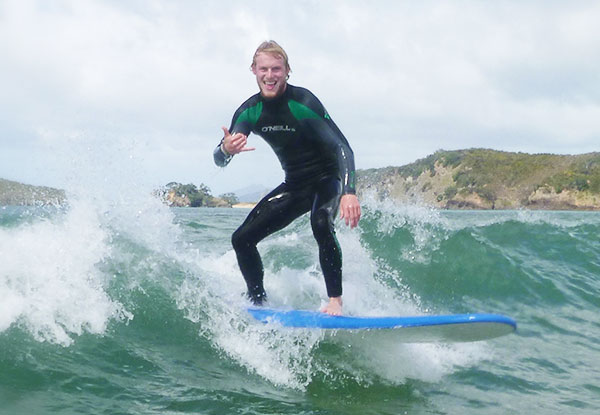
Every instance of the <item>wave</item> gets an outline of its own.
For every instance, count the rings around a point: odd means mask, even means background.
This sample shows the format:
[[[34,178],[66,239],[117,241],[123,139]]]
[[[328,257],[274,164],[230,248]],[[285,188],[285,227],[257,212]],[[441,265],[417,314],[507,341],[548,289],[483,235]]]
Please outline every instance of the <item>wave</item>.
[[[248,212],[228,209],[169,209],[141,190],[126,200],[78,194],[66,210],[36,215],[33,211],[0,215],[0,292],[5,300],[0,307],[0,332],[7,336],[29,335],[36,342],[73,347],[91,336],[116,340],[136,335],[143,339],[169,339],[179,345],[194,345],[254,376],[288,388],[305,390],[313,385],[331,384],[343,389],[372,383],[402,385],[410,381],[434,382],[486,360],[499,351],[490,343],[453,345],[399,344],[392,335],[369,333],[356,334],[287,329],[254,323],[245,312],[244,284],[230,245],[230,235]],[[577,330],[566,331],[575,338],[582,332],[591,333],[599,327],[591,315],[580,310],[600,305],[593,293],[598,291],[598,235],[600,220],[595,214],[562,212],[445,212],[421,206],[366,201],[359,231],[338,226],[338,237],[344,253],[344,307],[348,314],[367,315],[496,312],[516,317],[523,336],[541,336],[546,328],[557,333],[572,317],[581,320]],[[325,300],[324,284],[318,265],[317,252],[307,216],[260,244],[266,272],[265,283],[273,307],[318,309]]]

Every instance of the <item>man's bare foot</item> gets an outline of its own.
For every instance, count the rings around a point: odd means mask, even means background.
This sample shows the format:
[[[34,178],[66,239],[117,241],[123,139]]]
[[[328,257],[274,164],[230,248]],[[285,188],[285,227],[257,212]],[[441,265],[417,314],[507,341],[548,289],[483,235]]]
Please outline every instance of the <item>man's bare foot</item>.
[[[331,315],[342,315],[342,298],[341,296],[339,297],[330,297],[329,302],[325,307],[321,308],[321,312]]]

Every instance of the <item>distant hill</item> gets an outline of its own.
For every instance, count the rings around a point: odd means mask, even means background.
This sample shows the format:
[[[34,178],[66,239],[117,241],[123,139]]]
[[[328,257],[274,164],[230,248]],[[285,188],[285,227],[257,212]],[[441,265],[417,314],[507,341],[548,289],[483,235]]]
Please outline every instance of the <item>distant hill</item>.
[[[362,170],[357,171],[357,186],[360,196],[372,191],[380,199],[390,198],[400,201],[416,201],[447,209],[517,209],[522,208],[556,210],[600,210],[600,152],[577,155],[531,154],[504,152],[486,149],[467,149],[469,150],[445,151],[441,150],[425,158],[404,166]]]
[[[223,194],[217,197],[212,196],[209,188],[203,184],[197,186],[193,184],[183,184],[175,182],[171,182],[164,187],[155,191],[155,195],[168,205],[174,207],[251,207],[267,193],[268,189],[262,186],[257,185],[244,188],[234,192]]]
[[[242,189],[237,190],[233,192],[238,198],[240,203],[256,203],[272,189],[270,189],[261,185],[254,185],[252,186],[246,187]]]
[[[49,205],[47,204],[58,205],[64,203],[66,199],[64,191],[47,187],[34,186],[7,180],[0,179],[0,206],[15,205]]]

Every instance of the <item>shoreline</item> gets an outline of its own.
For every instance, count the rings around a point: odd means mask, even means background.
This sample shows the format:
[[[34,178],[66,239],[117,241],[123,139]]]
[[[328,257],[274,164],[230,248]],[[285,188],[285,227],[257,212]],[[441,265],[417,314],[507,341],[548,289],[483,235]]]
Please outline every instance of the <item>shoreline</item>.
[[[239,209],[242,208],[246,208],[250,209],[255,207],[256,205],[256,203],[236,203],[238,204],[234,204],[230,207],[233,208]]]

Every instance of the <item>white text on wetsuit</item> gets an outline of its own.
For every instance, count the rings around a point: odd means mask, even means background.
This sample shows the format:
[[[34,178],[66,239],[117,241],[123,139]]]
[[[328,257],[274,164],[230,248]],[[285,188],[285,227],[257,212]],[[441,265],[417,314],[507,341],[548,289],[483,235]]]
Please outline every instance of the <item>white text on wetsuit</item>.
[[[291,128],[287,125],[283,126],[284,125],[277,125],[275,126],[266,126],[262,127],[262,132],[271,132],[278,131],[291,132],[295,132],[295,128]]]

